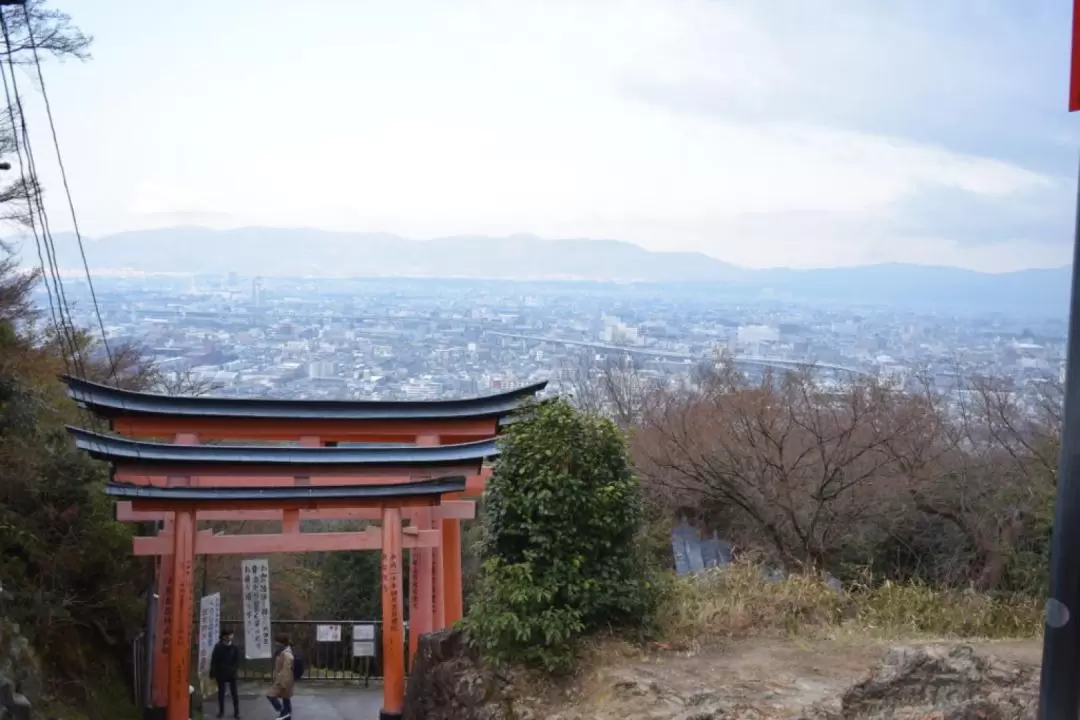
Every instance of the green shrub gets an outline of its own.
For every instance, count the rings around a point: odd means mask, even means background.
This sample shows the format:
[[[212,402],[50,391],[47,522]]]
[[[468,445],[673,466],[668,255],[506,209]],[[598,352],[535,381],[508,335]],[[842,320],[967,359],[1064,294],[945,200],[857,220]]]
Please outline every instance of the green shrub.
[[[562,399],[530,404],[523,408],[500,441],[502,450],[486,492],[483,517],[482,571],[465,626],[489,659],[533,664],[554,672],[573,668],[578,638],[602,628],[641,624],[649,617],[655,595],[641,543],[643,515],[640,487],[630,468],[625,437],[611,421],[579,412]]]

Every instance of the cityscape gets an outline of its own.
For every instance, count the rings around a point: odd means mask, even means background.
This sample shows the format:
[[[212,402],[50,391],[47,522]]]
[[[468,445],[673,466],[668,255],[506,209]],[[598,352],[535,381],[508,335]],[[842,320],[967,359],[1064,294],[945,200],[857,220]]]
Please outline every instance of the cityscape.
[[[1064,378],[1065,318],[979,313],[948,314],[728,296],[715,285],[412,279],[351,279],[250,277],[233,272],[225,275],[144,275],[96,277],[94,289],[109,342],[137,344],[167,376],[192,378],[204,392],[227,396],[336,399],[423,400],[488,394],[542,380],[550,381],[549,392],[569,392],[583,365],[594,366],[610,358],[631,358],[639,372],[663,383],[681,383],[695,366],[728,355],[748,374],[813,365],[824,382],[837,382],[862,373],[903,382],[917,375],[943,386],[969,376],[1010,378],[1018,389]],[[89,328],[98,324],[86,281],[64,280],[75,322]],[[40,287],[38,300],[44,308],[49,301]]]

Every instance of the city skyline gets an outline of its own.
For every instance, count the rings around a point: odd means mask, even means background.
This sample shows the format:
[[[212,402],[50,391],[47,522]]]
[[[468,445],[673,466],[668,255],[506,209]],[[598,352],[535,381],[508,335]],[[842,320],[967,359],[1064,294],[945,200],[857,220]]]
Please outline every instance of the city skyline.
[[[425,279],[315,280],[247,277],[234,273],[203,277],[101,278],[96,284],[103,323],[110,343],[133,344],[163,372],[231,396],[348,399],[432,399],[482,395],[546,379],[552,392],[571,393],[611,359],[631,358],[640,376],[664,387],[686,382],[700,363],[712,363],[725,353],[753,377],[770,368],[778,372],[814,366],[826,384],[868,375],[906,384],[929,378],[945,389],[988,375],[1009,382],[1019,392],[1037,397],[1046,382],[1061,380],[1065,355],[1065,318],[990,315],[968,315],[723,297],[689,287],[633,286]],[[71,282],[68,289],[76,324],[93,319],[84,284]]]

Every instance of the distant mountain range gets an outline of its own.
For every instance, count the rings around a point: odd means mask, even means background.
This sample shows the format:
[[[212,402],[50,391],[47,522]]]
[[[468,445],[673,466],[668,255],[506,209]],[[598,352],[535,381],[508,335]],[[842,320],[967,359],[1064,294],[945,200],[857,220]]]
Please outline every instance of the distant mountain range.
[[[215,230],[192,226],[120,233],[98,238],[83,238],[90,269],[101,273],[126,269],[148,272],[282,276],[489,278],[525,280],[579,280],[654,283],[702,284],[719,290],[771,297],[924,308],[1033,311],[1061,315],[1067,311],[1070,277],[1069,267],[991,274],[953,268],[893,264],[818,270],[748,270],[699,253],[653,252],[623,241],[574,239],[546,240],[528,235],[501,237],[459,236],[417,242],[387,234],[342,233],[311,229],[259,228]],[[66,269],[82,268],[74,237],[67,233],[54,236],[60,266]],[[22,252],[27,263],[37,255],[29,246]]]

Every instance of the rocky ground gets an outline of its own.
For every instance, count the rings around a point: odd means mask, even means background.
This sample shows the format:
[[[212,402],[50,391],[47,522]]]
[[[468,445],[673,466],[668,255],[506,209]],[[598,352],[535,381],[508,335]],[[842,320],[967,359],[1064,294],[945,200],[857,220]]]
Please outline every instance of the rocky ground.
[[[584,666],[593,668],[571,682],[543,687],[523,676],[506,679],[475,672],[452,640],[430,655],[438,687],[415,688],[431,700],[406,712],[407,719],[554,720],[845,720],[887,718],[894,720],[1018,720],[1035,716],[1041,643],[1037,642],[910,643],[894,644],[851,638],[839,640],[801,640],[756,637],[736,640],[691,652],[663,650],[644,652],[613,643],[596,648]]]
[[[1026,697],[1037,685],[1041,645],[1035,642],[909,645],[894,647],[879,642],[853,639],[812,641],[757,637],[738,640],[694,652],[621,653],[601,652],[604,660],[572,686],[561,689],[562,698],[547,693],[543,717],[561,720],[654,720],[667,719],[692,720],[813,717],[817,718],[934,717],[935,707],[990,692],[1006,688]]]

